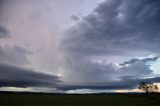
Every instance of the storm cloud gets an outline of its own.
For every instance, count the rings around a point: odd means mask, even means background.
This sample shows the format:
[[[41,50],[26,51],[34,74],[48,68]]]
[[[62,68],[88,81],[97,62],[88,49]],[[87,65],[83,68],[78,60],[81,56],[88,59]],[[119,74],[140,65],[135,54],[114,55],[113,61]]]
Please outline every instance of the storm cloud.
[[[158,0],[101,0],[97,0],[93,1],[89,0],[75,1],[71,0],[67,1],[64,0],[58,1],[45,0],[40,2],[36,0],[28,1],[13,0],[7,2],[3,1],[3,5],[1,4],[0,14],[1,12],[0,21],[0,79],[0,86],[11,87],[53,87],[56,89],[68,90],[77,89],[105,89],[109,90],[128,89],[134,89],[140,81],[147,81],[160,82],[159,78],[160,50],[159,46],[160,44],[160,1]],[[101,3],[97,5],[98,2],[102,2]],[[38,71],[33,71],[32,69],[36,70]],[[11,37],[10,39],[5,39]]]
[[[101,90],[117,90],[121,89],[125,90],[126,88],[126,90],[133,89],[137,88],[137,87],[139,83],[139,82],[146,81],[153,82],[155,83],[160,82],[160,77],[151,78],[141,79],[133,79],[126,76],[127,77],[122,78],[122,80],[121,81],[106,83],[105,82],[99,83],[94,83],[84,84],[74,85],[76,84],[72,85],[60,85],[56,87],[58,88],[65,91],[71,90],[82,89],[89,89],[98,90],[96,89]]]
[[[148,58],[142,59],[134,58],[119,65],[125,66],[123,65],[126,65],[140,61],[146,62],[146,63],[151,61],[155,61],[160,57],[151,57],[153,58]]]
[[[86,84],[93,83],[107,82],[106,83],[116,82],[115,86],[122,88],[118,83],[124,76],[128,76],[135,79],[139,81],[144,78],[154,76],[154,72],[150,68],[150,62],[154,62],[159,58],[158,56],[160,51],[159,47],[160,43],[160,31],[159,33],[160,25],[160,20],[159,22],[160,15],[158,14],[160,11],[160,2],[157,0],[134,0],[136,1],[128,0],[129,1],[121,0],[107,0],[102,3],[91,13],[87,16],[82,19],[74,26],[70,28],[65,32],[61,47],[64,49],[66,62],[65,66],[66,71],[63,78],[71,82],[74,78],[74,82]],[[147,55],[152,55],[156,57],[147,58]],[[127,82],[133,87],[132,84],[135,85],[131,82]],[[137,57],[144,57],[143,59],[135,58]],[[127,84],[126,88],[129,87]]]
[[[13,66],[10,65],[0,64],[0,87],[53,87],[57,84],[61,82],[58,77],[54,75],[50,75],[48,74],[42,73],[35,71],[29,70],[31,69],[26,69]]]
[[[155,53],[160,52],[159,47],[160,43],[160,35],[159,31],[160,27],[160,20],[159,22],[160,15],[158,14],[160,11],[160,2],[157,0],[143,0],[139,1],[139,0],[134,1],[128,0],[129,1],[119,0],[107,0],[106,2],[102,3],[89,15],[83,18],[84,19],[75,26],[71,28],[66,32],[68,36],[67,37],[64,41],[65,48],[70,52],[83,54],[94,55],[99,55],[97,54],[104,55],[124,55],[129,53],[133,54],[136,52],[150,52],[148,53],[153,52]]]
[[[84,59],[84,60],[77,58],[76,57],[77,61],[73,61],[73,60],[68,61],[68,64],[66,64],[70,67],[65,67],[69,70],[68,72],[64,72],[66,79],[70,81],[73,81],[74,78],[74,82],[71,83],[77,84],[77,83],[81,84],[82,83],[86,84],[93,83],[98,83],[105,82],[110,83],[114,82],[119,81],[125,76],[128,76],[135,79],[141,79],[147,77],[152,77],[154,74],[153,70],[150,69],[150,61],[151,63],[153,59],[154,60],[156,61],[158,59],[157,57],[153,57],[153,58],[140,59],[135,62],[133,62],[127,65],[123,65],[114,63],[100,63],[94,62],[87,60]],[[144,61],[144,60],[148,60],[149,61]],[[123,64],[126,63],[125,61]],[[132,60],[133,59],[129,60],[132,61]],[[154,59],[156,58],[156,60]]]

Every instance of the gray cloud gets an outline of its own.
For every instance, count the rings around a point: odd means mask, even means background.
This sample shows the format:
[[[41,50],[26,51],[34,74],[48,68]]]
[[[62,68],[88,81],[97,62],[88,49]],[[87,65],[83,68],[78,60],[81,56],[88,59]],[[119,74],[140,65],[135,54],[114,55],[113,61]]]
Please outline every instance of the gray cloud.
[[[122,0],[107,0],[99,5],[92,13],[82,19],[74,26],[68,29],[65,33],[64,40],[63,38],[61,46],[65,53],[64,57],[66,61],[64,66],[67,71],[65,72],[63,77],[69,82],[76,84],[83,84],[104,82],[108,83],[115,82],[121,80],[125,76],[133,77],[138,80],[144,78],[148,77],[153,76],[153,70],[150,69],[148,62],[156,61],[159,57],[140,59],[136,59],[133,57],[145,57],[148,55],[157,55],[160,51],[159,47],[160,43],[160,31],[159,33],[160,26],[160,22],[159,20],[160,16],[158,13],[160,10],[160,2],[156,0],[136,0],[134,1],[130,0],[126,1]],[[121,57],[122,63],[117,62],[113,62],[113,58],[108,58],[112,56],[116,58],[115,61],[119,61],[119,57]],[[102,62],[100,63],[96,61],[102,60],[98,57],[105,58],[107,62]],[[133,87],[131,81],[129,85]],[[123,60],[122,59],[126,59],[126,57],[128,61]],[[124,86],[118,85],[120,88]],[[95,84],[94,86],[100,86]],[[129,86],[127,84],[126,88]],[[96,60],[95,62],[92,60]]]
[[[76,25],[72,27],[67,30],[62,38],[64,37],[60,43],[60,48],[63,52],[61,57],[61,52],[56,52],[60,49],[54,45],[59,45],[59,42],[53,41],[57,37],[47,37],[43,35],[43,34],[52,36],[52,34],[49,30],[54,26],[49,27],[49,29],[43,30],[43,27],[40,25],[46,26],[44,29],[48,27],[50,23],[54,23],[52,18],[52,14],[45,11],[43,15],[39,9],[32,12],[29,16],[30,19],[32,19],[31,23],[36,25],[34,30],[38,32],[42,28],[42,36],[40,32],[35,34],[36,38],[41,39],[37,44],[33,39],[33,43],[29,46],[35,49],[38,47],[43,47],[35,51],[39,52],[42,48],[44,53],[37,58],[35,54],[35,66],[39,64],[41,70],[44,66],[46,70],[53,70],[53,68],[62,71],[61,79],[63,80],[65,85],[59,85],[58,88],[63,89],[78,89],[82,88],[97,89],[121,89],[134,88],[137,83],[142,80],[153,75],[153,71],[147,63],[147,62],[156,61],[158,57],[141,59],[135,59],[135,57],[159,54],[160,50],[159,46],[160,44],[160,34],[159,30],[160,28],[160,17],[159,13],[160,11],[160,1],[156,0],[130,0],[126,1],[122,0],[107,0],[102,3],[91,13],[87,16],[78,21]],[[7,69],[11,66],[5,66],[1,65],[1,67],[7,70],[23,70],[21,71],[6,71],[6,74],[2,69],[1,75],[3,79],[1,81],[2,86],[24,86],[22,87],[31,86],[44,86],[52,85],[54,81],[51,83],[52,78],[48,76],[48,79],[44,78],[42,74],[38,73],[34,73],[34,75],[25,71],[25,69],[14,67]],[[0,63],[12,65],[17,66],[21,66],[29,63],[27,56],[29,52],[23,48],[18,46],[13,47],[4,47],[4,46],[0,48]],[[13,75],[25,76],[16,79],[8,79],[7,74],[12,77],[15,78],[17,77]],[[78,17],[72,15],[71,20],[78,20]],[[159,81],[159,77],[151,79],[149,80],[153,81]],[[106,58],[106,61],[100,62],[102,58]],[[33,35],[32,30],[29,30],[29,34]],[[46,22],[46,16],[50,19]],[[28,23],[28,21],[24,21],[20,18],[24,23]],[[32,42],[32,37],[28,40]],[[24,35],[28,35],[28,33],[23,33]],[[117,59],[110,58],[108,57],[114,57]],[[21,5],[22,7],[29,5]],[[14,22],[19,22],[19,18],[18,20]],[[41,21],[35,21],[35,19],[39,20]],[[30,21],[28,26],[30,28]],[[118,61],[123,60],[122,63]],[[54,68],[57,66],[61,68]],[[43,6],[39,5],[38,8]],[[127,61],[122,59],[126,58]],[[47,5],[44,7],[48,7],[48,3]],[[45,43],[41,43],[42,40]],[[12,74],[13,72],[18,74]],[[26,12],[22,12],[25,14]],[[31,76],[35,76],[34,78]]]
[[[79,19],[79,17],[75,15],[72,15],[71,18],[71,20],[76,21],[80,20]]]
[[[73,57],[71,59],[70,57],[66,63],[67,66],[64,68],[69,71],[66,71],[64,72],[64,76],[61,76],[69,82],[70,82],[74,84],[80,84],[97,83],[104,82],[109,83],[118,81],[122,79],[122,77],[127,76],[132,77],[130,78],[141,79],[146,77],[150,77],[154,75],[153,70],[150,69],[150,65],[149,63],[153,61],[156,61],[157,57],[141,59],[135,61],[137,62],[129,62],[131,63],[126,65],[121,65],[113,63],[102,63],[92,62],[88,60],[85,58],[74,58],[76,60],[73,60]]]
[[[0,27],[0,38],[9,38],[10,36],[10,34],[9,29],[8,31],[5,27],[1,26]]]
[[[38,72],[27,69],[25,69],[9,65],[1,64],[0,65],[0,86],[3,87],[52,87],[61,82],[57,76]]]
[[[150,57],[152,58],[148,58],[142,59],[134,58],[119,65],[123,66],[126,65],[137,62],[138,61],[142,61],[146,63],[151,61],[155,61],[160,57]]]
[[[26,49],[21,47],[17,45],[16,45],[12,47],[13,46],[9,46],[5,45],[7,46],[0,46],[0,63],[13,65],[17,66],[21,66],[29,64],[29,62],[27,58],[27,54],[28,55],[32,54],[32,52],[27,50]]]
[[[127,89],[133,89],[137,88],[138,84],[143,81],[147,81],[156,83],[158,82],[159,84],[160,80],[160,77],[151,78],[137,79],[133,78],[129,76],[124,76],[126,77],[122,77],[121,81],[113,82],[106,83],[108,82],[94,83],[83,84],[75,85],[76,84],[72,85],[58,85],[57,88],[64,90],[69,90],[84,89],[93,89],[97,90],[95,89],[104,90],[114,90],[125,89],[129,90]]]
[[[158,14],[160,10],[160,2],[156,0],[143,0],[139,1],[139,0],[134,1],[128,0],[127,2],[122,0],[118,0],[112,1],[110,0],[100,4],[91,14],[87,16],[80,22],[75,26],[74,27],[69,29],[67,33],[67,37],[63,42],[66,49],[70,52],[85,54],[96,55],[100,54],[100,55],[104,54],[117,55],[125,55],[126,53],[130,53],[132,54],[136,52],[156,52],[156,53],[160,51],[159,48],[160,36],[159,29],[160,20],[159,22],[160,15]]]

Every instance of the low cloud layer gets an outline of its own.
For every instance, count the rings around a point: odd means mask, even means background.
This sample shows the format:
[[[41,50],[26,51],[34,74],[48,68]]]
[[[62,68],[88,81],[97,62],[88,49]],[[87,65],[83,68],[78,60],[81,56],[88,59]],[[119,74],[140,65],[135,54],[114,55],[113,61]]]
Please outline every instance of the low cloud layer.
[[[0,65],[0,87],[52,87],[56,86],[56,84],[60,83],[59,77],[52,75],[42,73],[30,70],[31,69],[25,69],[9,65],[1,64]]]
[[[122,77],[120,81],[112,82],[108,82],[108,83],[106,82],[96,83],[80,84],[77,85],[75,84],[60,85],[56,88],[58,88],[65,91],[73,90],[82,89],[82,90],[85,89],[102,90],[117,90],[121,89],[125,90],[136,89],[139,83],[143,81],[147,81],[156,83],[158,82],[159,84],[160,80],[160,77],[151,78],[139,79],[134,79],[127,76],[123,78]]]
[[[73,89],[80,89],[78,88],[85,89],[108,89],[106,90],[113,89],[111,90],[118,89],[132,89],[136,87],[137,87],[138,83],[142,81],[148,81],[159,82],[160,80],[160,78],[158,77],[154,77],[154,73],[153,70],[150,69],[150,63],[157,60],[160,57],[151,57],[153,58],[137,59],[135,60],[137,61],[131,61],[134,59],[132,59],[121,64],[116,64],[112,63],[108,64],[101,64],[89,62],[84,62],[80,64],[76,65],[73,62],[72,65],[73,68],[73,65],[76,71],[72,70],[72,73],[69,73],[68,76],[69,77],[74,79],[74,82],[63,85],[59,87],[62,89],[64,89],[63,88],[68,90]],[[69,80],[72,81],[72,80],[73,79]],[[151,77],[153,78],[148,78]]]

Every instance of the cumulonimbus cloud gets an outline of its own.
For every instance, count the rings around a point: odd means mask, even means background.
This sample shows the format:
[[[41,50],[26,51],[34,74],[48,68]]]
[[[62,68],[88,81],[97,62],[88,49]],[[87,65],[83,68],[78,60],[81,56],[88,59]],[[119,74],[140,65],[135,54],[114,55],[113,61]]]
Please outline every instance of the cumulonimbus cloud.
[[[148,77],[152,77],[154,71],[150,69],[150,65],[146,63],[150,61],[155,61],[159,58],[157,56],[160,51],[159,47],[160,43],[160,35],[159,31],[160,27],[160,23],[159,19],[160,17],[159,13],[160,9],[160,2],[157,0],[133,0],[135,1],[129,0],[128,1],[122,0],[107,0],[102,3],[91,13],[87,16],[83,18],[74,26],[68,29],[65,33],[64,39],[62,40],[61,45],[65,53],[65,69],[67,70],[64,75],[66,80],[71,81],[74,79],[75,85],[77,81],[79,84],[83,83],[83,85],[95,82],[97,83],[104,82],[108,83],[111,82],[115,82],[121,80],[124,76],[133,77],[138,80]],[[155,55],[155,57],[153,58],[135,59],[135,57],[145,57],[149,55]],[[106,58],[105,62],[100,60]],[[123,66],[128,63],[130,65]]]
[[[59,52],[54,52],[60,49],[58,47],[52,51],[50,48],[54,49],[54,43],[52,47],[48,46],[45,57],[41,59],[45,65],[40,68],[42,68],[45,66],[53,66],[52,69],[57,66],[60,67],[60,71],[62,71],[61,79],[65,82],[60,85],[56,85],[57,88],[62,89],[80,89],[84,88],[93,89],[125,89],[134,88],[139,81],[145,80],[149,80],[155,82],[160,82],[159,77],[148,79],[145,77],[152,77],[153,71],[146,62],[155,61],[159,58],[156,55],[160,52],[159,44],[160,46],[160,35],[159,31],[160,27],[160,14],[159,16],[160,8],[160,1],[156,0],[112,0],[107,0],[100,4],[93,12],[77,21],[76,25],[68,29],[62,37],[62,41],[60,41],[60,48],[63,52],[63,59],[61,64],[56,64],[59,59],[57,59]],[[40,73],[29,70],[23,69],[16,66],[18,65],[28,64],[27,55],[27,50],[18,46],[10,49],[4,49],[4,47],[0,48],[0,63],[5,63],[10,65],[0,65],[1,82],[1,86],[31,87],[38,86],[55,86],[59,81],[59,77]],[[32,22],[41,22],[39,21],[35,21],[40,14],[33,14],[38,11],[34,11],[31,15]],[[156,57],[152,58],[136,59],[134,58],[140,56],[145,57],[148,55],[155,55]],[[7,32],[7,30],[3,27],[1,27],[0,33],[4,32],[2,39]],[[51,22],[52,18],[48,20],[46,25],[48,26]],[[45,17],[42,24],[43,26],[46,22]],[[79,19],[76,17],[71,17],[75,20]],[[100,60],[106,58],[105,62]],[[44,11],[44,18],[46,13]],[[49,30],[43,30],[47,32]],[[9,66],[14,64],[15,66]],[[43,19],[41,16],[40,20]],[[51,16],[48,14],[49,18]],[[50,57],[53,55],[53,58]],[[52,61],[48,61],[51,59]]]
[[[113,1],[111,0],[105,2],[100,4],[92,13],[85,17],[75,26],[71,28],[65,33],[69,36],[67,36],[63,43],[65,49],[72,53],[78,53],[86,55],[100,55],[104,54],[109,55],[124,55],[128,53],[140,52],[144,51],[145,52],[159,52],[159,44],[160,40],[159,31],[160,25],[159,27],[160,22],[159,20],[160,16],[158,13],[160,10],[159,6],[160,2],[156,0],[155,1],[151,0],[146,0],[148,1],[143,0],[139,1],[140,0],[133,1],[115,0]]]

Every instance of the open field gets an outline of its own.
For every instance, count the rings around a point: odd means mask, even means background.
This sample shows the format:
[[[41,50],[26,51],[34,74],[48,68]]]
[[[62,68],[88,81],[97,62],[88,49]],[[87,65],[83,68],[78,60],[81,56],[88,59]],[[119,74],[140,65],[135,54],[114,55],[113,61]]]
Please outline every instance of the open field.
[[[42,94],[20,93],[0,93],[0,106],[160,106],[160,94],[153,94],[149,95],[139,94],[101,94],[83,95],[76,95],[54,94]]]

